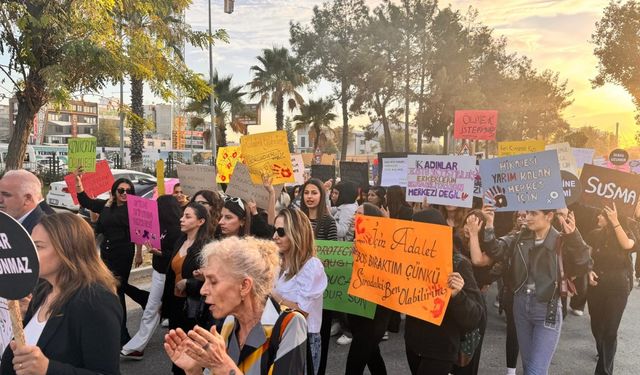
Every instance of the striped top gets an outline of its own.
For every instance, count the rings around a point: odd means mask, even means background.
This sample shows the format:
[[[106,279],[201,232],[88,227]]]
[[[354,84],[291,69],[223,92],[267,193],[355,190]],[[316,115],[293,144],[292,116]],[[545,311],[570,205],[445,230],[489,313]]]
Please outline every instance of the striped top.
[[[280,314],[279,309],[274,301],[269,299],[266,304],[260,323],[251,330],[242,349],[240,348],[237,336],[240,327],[233,316],[226,317],[220,333],[227,343],[227,353],[234,361],[240,370],[246,375],[304,375],[306,365],[307,331],[305,318],[298,312],[289,313],[282,322],[279,344],[277,351],[271,360],[269,348],[272,331]]]
[[[310,219],[311,224],[315,235],[315,239],[320,240],[337,240],[337,228],[336,223],[332,216],[328,215],[328,214],[319,219]]]

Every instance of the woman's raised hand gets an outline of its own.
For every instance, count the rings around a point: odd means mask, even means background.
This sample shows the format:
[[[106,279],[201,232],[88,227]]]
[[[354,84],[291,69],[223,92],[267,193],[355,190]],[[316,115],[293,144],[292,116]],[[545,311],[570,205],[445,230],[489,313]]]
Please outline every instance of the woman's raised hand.
[[[186,344],[192,340],[186,335],[182,329],[179,328],[175,330],[171,330],[165,335],[164,348],[171,361],[177,366],[183,369],[187,374],[196,373],[202,373],[201,367],[196,360],[187,354],[188,348]]]

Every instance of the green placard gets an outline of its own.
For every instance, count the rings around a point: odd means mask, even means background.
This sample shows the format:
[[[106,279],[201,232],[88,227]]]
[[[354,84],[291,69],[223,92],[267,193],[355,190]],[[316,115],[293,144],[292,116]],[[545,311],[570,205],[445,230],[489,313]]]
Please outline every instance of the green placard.
[[[69,138],[68,143],[68,170],[72,171],[81,166],[85,172],[95,172],[96,164],[96,137],[83,137],[81,138]]]
[[[369,318],[373,318],[375,313],[376,305],[358,297],[349,295],[348,291],[351,278],[353,264],[352,253],[353,242],[319,240],[315,242],[317,250],[317,256],[323,263],[324,269],[328,279],[328,285],[324,293],[323,304],[323,308],[325,309],[347,313]]]

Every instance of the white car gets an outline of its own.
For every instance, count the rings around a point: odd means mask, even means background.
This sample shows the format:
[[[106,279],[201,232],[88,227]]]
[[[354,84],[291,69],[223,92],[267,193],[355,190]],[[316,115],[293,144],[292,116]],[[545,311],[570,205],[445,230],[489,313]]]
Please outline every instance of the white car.
[[[75,205],[71,196],[68,191],[67,186],[65,181],[58,181],[50,184],[50,189],[46,197],[46,201],[50,206],[55,207],[64,208],[73,211],[78,211],[80,207],[79,205]],[[134,183],[140,180],[145,180],[156,181],[156,177],[152,175],[132,170],[120,169],[113,169],[112,173],[115,181],[120,178],[128,178]],[[97,197],[100,198],[107,199],[109,196],[109,192],[106,192]]]

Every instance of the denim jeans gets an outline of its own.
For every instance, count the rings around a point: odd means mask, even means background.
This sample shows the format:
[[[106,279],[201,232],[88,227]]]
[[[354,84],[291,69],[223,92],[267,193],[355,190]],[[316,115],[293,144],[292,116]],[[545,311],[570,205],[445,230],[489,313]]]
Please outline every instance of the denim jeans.
[[[560,338],[562,319],[561,304],[559,300],[557,304],[556,319],[555,324],[549,324],[545,322],[547,311],[547,303],[539,302],[536,298],[535,292],[526,293],[524,292],[515,293],[514,300],[513,312],[520,352],[523,364],[524,375],[547,375],[550,364]]]

